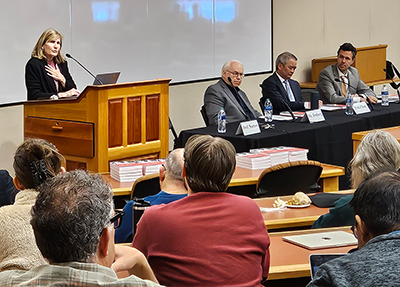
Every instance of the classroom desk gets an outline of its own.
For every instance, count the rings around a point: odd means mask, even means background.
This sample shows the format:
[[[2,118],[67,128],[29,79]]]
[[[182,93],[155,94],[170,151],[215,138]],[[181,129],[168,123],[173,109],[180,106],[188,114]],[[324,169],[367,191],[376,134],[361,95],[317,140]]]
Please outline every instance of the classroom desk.
[[[324,232],[336,230],[343,230],[351,233],[350,226],[346,227],[342,227],[318,229],[297,231],[293,231],[270,233],[269,234],[271,242],[270,247],[270,256],[271,260],[270,269],[268,280],[284,279],[293,278],[310,277],[309,255],[315,253],[346,253],[357,246],[352,246],[331,248],[314,250],[309,250],[287,242],[283,241],[282,237],[290,235],[305,234],[320,232]]]
[[[329,192],[339,190],[339,177],[345,174],[345,171],[343,167],[336,166],[325,164],[323,164],[323,170],[320,179],[321,190],[325,192]],[[254,185],[256,184],[259,176],[264,169],[253,170],[237,167],[230,183],[229,186],[233,186]],[[130,195],[133,182],[120,182],[112,178],[109,173],[105,173],[101,175],[111,184],[115,196],[121,196]]]
[[[309,227],[322,215],[328,213],[330,208],[320,208],[312,204],[306,208],[287,208],[280,210],[266,212],[262,212],[265,224],[268,230],[288,228]],[[272,208],[274,201],[279,197],[266,197],[262,198],[254,199],[260,208],[261,207]],[[337,191],[334,193],[352,194],[355,190],[343,190],[341,191]],[[279,196],[282,200],[286,201],[292,198],[292,196]],[[310,196],[314,194],[308,194]]]
[[[354,155],[361,141],[364,136],[372,131],[373,130],[367,130],[369,131],[360,132],[356,132],[352,134],[353,144],[353,153]],[[396,126],[398,127],[394,127],[382,129],[380,129],[389,133],[395,137],[400,144],[400,126]]]
[[[320,216],[329,212],[329,208],[320,208],[312,204],[306,208],[285,208],[280,210],[276,210],[267,212],[262,212],[265,224],[268,230],[288,228],[309,227],[317,220]],[[267,197],[265,198],[254,199],[260,208],[261,207],[272,208],[274,201],[279,197]],[[292,196],[279,196],[282,200],[286,201],[292,198]],[[353,190],[347,190],[345,191],[340,191],[340,193],[346,193],[350,194],[354,192]]]

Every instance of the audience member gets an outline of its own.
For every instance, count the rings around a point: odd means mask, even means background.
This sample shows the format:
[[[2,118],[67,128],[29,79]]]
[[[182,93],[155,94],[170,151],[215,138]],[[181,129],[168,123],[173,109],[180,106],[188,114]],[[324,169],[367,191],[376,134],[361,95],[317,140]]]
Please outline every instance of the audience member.
[[[18,190],[15,186],[13,182],[13,179],[9,174],[7,170],[0,170],[0,207],[5,205],[9,205],[14,203],[15,201],[15,197],[18,192]]]
[[[183,159],[183,149],[175,149],[165,158],[165,164],[161,167],[159,172],[160,176],[160,183],[161,191],[155,195],[145,197],[144,200],[150,202],[151,205],[167,204],[187,196],[187,191],[182,177]],[[127,203],[123,209],[125,215],[120,227],[115,233],[115,243],[132,242],[133,238],[133,234],[132,230],[133,226],[133,199]]]
[[[396,172],[385,172],[367,180],[358,187],[350,204],[354,208],[355,218],[354,233],[358,240],[358,250],[350,254],[330,261],[320,266],[314,278],[308,285],[309,287],[318,286],[400,286],[400,279],[398,275],[400,271],[399,263],[400,233],[400,175]]]
[[[337,54],[337,64],[328,66],[320,72],[318,82],[316,88],[319,92],[320,97],[324,103],[333,104],[345,104],[347,94],[350,94],[356,97],[363,95],[369,99],[372,103],[376,103],[377,99],[374,93],[360,78],[359,72],[356,68],[351,66],[354,63],[357,52],[356,48],[350,43],[344,43],[339,48]],[[360,101],[365,101],[364,96]]]
[[[29,222],[31,218],[30,210],[35,201],[38,194],[37,189],[43,182],[61,172],[63,169],[64,158],[53,145],[42,139],[28,139],[19,146],[15,153],[13,166],[15,174],[14,184],[21,191],[16,195],[14,205],[0,207],[0,271],[12,269],[28,270],[39,265],[47,264],[36,245],[32,228]]]
[[[400,145],[396,139],[388,132],[380,130],[375,130],[364,136],[354,156],[349,165],[349,169],[351,174],[351,180],[352,188],[356,189],[362,181],[377,173],[385,171],[397,171],[400,167]],[[328,214],[323,215],[313,224],[312,228],[317,228],[352,225],[354,222],[354,214],[353,209],[349,206],[349,202],[353,199],[353,195],[348,195],[336,201],[333,208],[331,208]]]
[[[43,256],[48,260],[50,264],[37,267],[28,271],[14,270],[5,271],[0,273],[0,286],[15,286],[28,285],[33,281],[35,286],[160,286],[148,280],[143,280],[133,275],[120,280],[111,268],[129,270],[130,274],[135,274],[145,279],[156,280],[143,254],[128,246],[114,246],[114,228],[117,228],[123,213],[113,211],[113,191],[105,184],[100,175],[90,175],[80,169],[71,172],[59,175],[47,181],[39,187],[39,194],[31,212],[32,216],[31,223],[37,244]],[[120,260],[124,260],[124,264],[120,265]]]
[[[222,75],[220,80],[215,84],[209,86],[205,92],[204,99],[204,105],[208,119],[210,125],[217,125],[218,113],[221,108],[225,110],[227,123],[239,121],[245,121],[255,119],[262,115],[253,108],[246,94],[239,87],[242,82],[244,69],[242,63],[236,60],[232,60],[225,63],[222,68]]]
[[[299,83],[291,78],[297,67],[297,60],[296,56],[289,52],[283,52],[276,58],[276,71],[263,82],[261,86],[263,95],[260,100],[260,101],[263,106],[267,98],[269,98],[273,106],[273,113],[278,114],[282,111],[287,111],[288,109],[286,105],[282,101],[286,102],[289,107],[293,110],[301,110],[305,108]]]
[[[188,188],[188,196],[182,199],[166,205],[152,206],[145,211],[138,225],[138,229],[132,245],[144,253],[161,284],[173,287],[178,286],[261,286],[261,281],[268,276],[270,259],[269,252],[270,240],[260,211],[257,204],[250,198],[236,195],[225,192],[228,186],[236,166],[236,153],[232,144],[225,140],[207,135],[195,136],[190,137],[185,146],[184,157],[183,177]]]

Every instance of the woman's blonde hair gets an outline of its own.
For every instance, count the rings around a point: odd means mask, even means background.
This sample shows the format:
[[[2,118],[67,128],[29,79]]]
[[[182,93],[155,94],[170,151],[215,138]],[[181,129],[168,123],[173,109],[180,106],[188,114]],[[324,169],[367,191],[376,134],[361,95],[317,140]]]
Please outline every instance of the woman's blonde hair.
[[[396,138],[386,131],[378,130],[374,130],[363,137],[352,160],[349,162],[349,169],[351,176],[351,182],[352,188],[357,188],[362,181],[374,175],[374,174],[386,171],[397,171],[400,167],[400,145]]]
[[[64,158],[58,151],[55,146],[43,139],[26,139],[17,149],[15,153],[13,166],[15,173],[15,175],[21,185],[22,185],[26,188],[33,188],[37,189],[46,179],[53,177],[59,173],[62,166],[65,162]]]
[[[42,48],[43,46],[46,42],[60,38],[60,49],[58,54],[55,58],[54,56],[54,61],[57,65],[58,64],[66,61],[61,51],[63,38],[61,34],[57,31],[54,29],[50,28],[46,30],[45,30],[39,38],[32,52],[31,57],[35,57],[39,59],[47,58],[46,57]]]

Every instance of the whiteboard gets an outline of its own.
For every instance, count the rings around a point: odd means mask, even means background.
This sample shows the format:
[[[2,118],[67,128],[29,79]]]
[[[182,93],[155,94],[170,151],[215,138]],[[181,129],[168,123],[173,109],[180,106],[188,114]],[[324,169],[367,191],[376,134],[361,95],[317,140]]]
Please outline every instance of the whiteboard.
[[[26,90],[24,80],[25,65],[38,38],[44,30],[51,27],[59,31],[64,37],[62,50],[64,54],[69,53],[89,69],[93,74],[120,71],[119,83],[162,78],[172,78],[172,83],[177,83],[215,78],[220,76],[223,63],[234,58],[243,62],[246,74],[272,71],[272,7],[271,0],[141,0],[100,1],[80,0],[15,0],[0,2],[0,29],[2,36],[0,42],[0,59],[2,64],[0,70],[0,104],[26,101]],[[69,69],[80,91],[86,86],[93,83],[93,78],[72,60],[68,59]]]

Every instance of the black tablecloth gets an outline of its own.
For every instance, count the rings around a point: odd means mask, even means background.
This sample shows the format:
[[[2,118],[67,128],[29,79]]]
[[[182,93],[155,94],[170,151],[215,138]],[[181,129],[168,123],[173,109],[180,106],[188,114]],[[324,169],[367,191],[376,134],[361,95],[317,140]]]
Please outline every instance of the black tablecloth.
[[[306,148],[309,150],[308,157],[311,160],[316,160],[320,162],[346,167],[351,159],[353,154],[352,133],[355,132],[400,125],[400,104],[391,104],[387,107],[383,107],[379,105],[374,105],[374,110],[370,113],[360,115],[346,116],[343,111],[323,112],[325,117],[326,121],[319,123],[284,122],[274,121],[275,129],[270,129],[264,130],[259,134],[247,136],[239,135],[234,135],[239,123],[232,123],[227,125],[227,132],[224,134],[218,134],[216,126],[181,131],[176,143],[176,147],[183,147],[189,137],[195,134],[208,134],[224,138],[231,142],[235,147],[237,152],[246,152],[254,148],[282,146],[292,146]],[[343,178],[340,184],[340,188],[348,188],[347,178]]]

